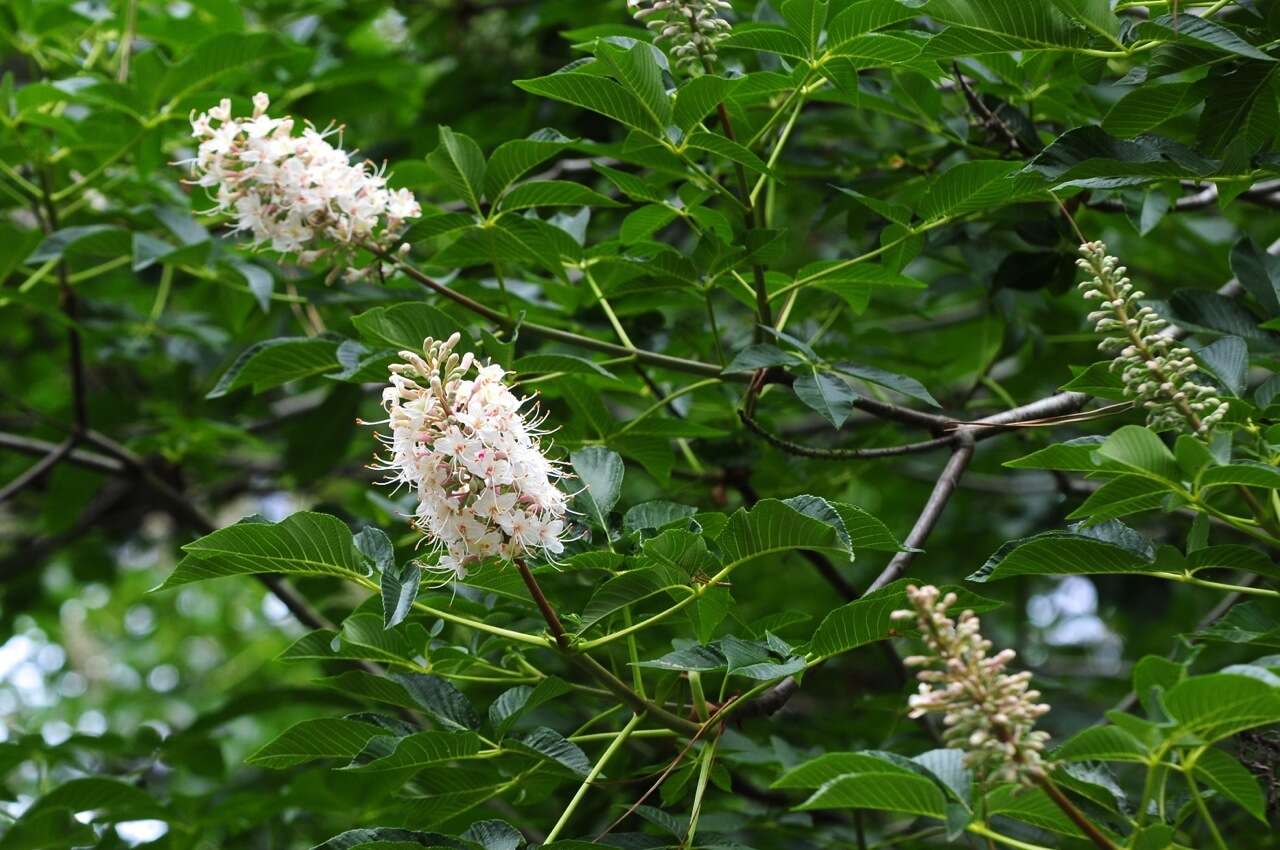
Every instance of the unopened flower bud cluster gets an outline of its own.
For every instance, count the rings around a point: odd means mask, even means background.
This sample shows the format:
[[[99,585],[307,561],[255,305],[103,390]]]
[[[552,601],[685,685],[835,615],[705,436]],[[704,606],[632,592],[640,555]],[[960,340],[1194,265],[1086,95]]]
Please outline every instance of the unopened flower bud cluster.
[[[229,99],[191,119],[192,136],[199,140],[197,154],[190,163],[196,176],[195,184],[211,189],[218,211],[235,217],[235,229],[249,233],[257,245],[265,244],[282,253],[295,254],[303,265],[331,258],[339,267],[350,264],[354,252],[361,247],[390,251],[410,219],[420,216],[421,208],[410,191],[389,189],[385,172],[366,161],[352,164],[350,155],[327,140],[336,130],[322,132],[308,125],[296,136],[292,117],[273,118],[266,114],[270,99],[261,92],[253,97],[254,110],[251,118],[233,118]],[[361,277],[369,269],[348,271],[348,278]]]
[[[1217,397],[1216,389],[1194,380],[1198,369],[1190,350],[1178,344],[1160,330],[1167,324],[1151,308],[1140,303],[1145,293],[1135,289],[1118,259],[1108,255],[1106,246],[1100,242],[1090,242],[1081,246],[1077,264],[1092,276],[1079,285],[1087,299],[1100,301],[1098,308],[1088,315],[1097,333],[1106,337],[1098,348],[1114,356],[1112,369],[1119,371],[1126,395],[1139,401],[1147,410],[1149,426],[1159,429],[1191,430],[1202,435],[1207,433],[1227,414],[1228,404]]]
[[[942,713],[947,745],[965,751],[965,762],[982,780],[1031,784],[1046,772],[1041,754],[1049,734],[1033,729],[1039,717],[1050,711],[1048,706],[1037,702],[1039,692],[1030,688],[1030,672],[1005,673],[1016,654],[1009,648],[988,656],[992,644],[980,634],[980,620],[969,610],[953,621],[946,612],[958,599],[952,592],[942,596],[936,586],[909,587],[907,593],[913,609],[893,612],[893,620],[914,620],[918,625],[929,654],[905,659],[907,666],[918,667],[919,692],[910,698],[910,717]]]
[[[425,340],[422,354],[402,350],[403,362],[391,365],[390,384],[382,394],[391,435],[380,437],[390,454],[378,465],[391,473],[386,483],[414,487],[418,501],[414,519],[429,545],[440,554],[435,570],[459,578],[465,577],[468,567],[493,556],[510,561],[534,553],[552,556],[563,551],[567,497],[554,483],[566,475],[541,451],[538,415],[506,386],[504,370],[499,365],[479,363],[471,353],[459,354],[453,351],[460,337],[456,333],[445,341]]]
[[[729,34],[731,27],[729,21],[720,16],[720,12],[733,9],[729,0],[628,0],[628,6],[636,20],[642,22],[655,33],[657,43],[667,43],[678,64],[691,71],[702,69],[705,63],[717,60],[716,45]]]

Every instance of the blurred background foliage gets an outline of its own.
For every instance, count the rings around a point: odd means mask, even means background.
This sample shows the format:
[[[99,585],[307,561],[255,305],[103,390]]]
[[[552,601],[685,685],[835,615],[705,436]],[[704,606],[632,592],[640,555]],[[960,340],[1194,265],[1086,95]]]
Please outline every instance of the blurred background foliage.
[[[377,391],[319,376],[267,392],[206,398],[233,359],[253,341],[349,327],[350,315],[413,291],[365,285],[325,287],[322,274],[254,257],[249,266],[218,240],[172,163],[188,154],[187,111],[266,89],[278,110],[341,127],[347,145],[391,166],[395,182],[446,208],[453,198],[425,162],[442,123],[474,138],[485,151],[549,125],[569,136],[617,145],[622,136],[599,116],[529,95],[511,81],[547,74],[584,54],[573,46],[595,36],[638,32],[621,1],[381,2],[9,0],[0,7],[0,159],[25,182],[19,163],[50,161],[64,226],[112,226],[66,256],[81,305],[91,427],[127,445],[166,484],[187,494],[221,526],[255,514],[274,520],[308,507],[384,528],[408,551],[413,542],[397,505],[371,486],[372,437],[355,419],[377,419]],[[59,823],[58,834],[76,846],[306,848],[362,821],[380,794],[367,780],[304,767],[284,774],[244,765],[244,757],[298,719],[360,708],[355,697],[311,684],[329,665],[282,663],[277,656],[305,631],[259,584],[235,579],[151,594],[196,530],[137,475],[93,469],[94,451],[80,448],[85,464],[62,463],[0,510],[0,820],[17,817],[40,795],[74,778],[123,777],[138,793],[101,798],[99,828]],[[1050,394],[1096,357],[1080,300],[1071,296],[1073,237],[1052,205],[1010,206],[934,235],[909,272],[928,287],[880,292],[865,312],[836,309],[829,294],[807,293],[796,305],[799,329],[830,328],[829,343],[861,360],[918,377],[949,411],[975,417]],[[963,92],[910,69],[867,73],[859,97],[826,96],[805,111],[782,164],[787,188],[771,196],[792,265],[855,254],[881,224],[871,210],[832,186],[880,196],[975,151],[989,158],[1026,156],[975,118]],[[1130,576],[1019,579],[983,590],[1009,604],[986,618],[992,639],[1018,648],[1055,708],[1045,725],[1057,732],[1085,727],[1128,692],[1134,660],[1167,651],[1215,601],[1194,589]],[[791,812],[752,768],[787,766],[822,748],[890,747],[903,739],[903,689],[877,654],[846,658],[815,675],[777,718],[752,720],[725,740],[741,772],[704,825],[756,846],[850,846],[853,825]],[[0,175],[0,432],[0,481],[17,478],[32,461],[21,440],[61,441],[74,419],[57,287],[29,283],[42,235],[20,183]],[[1084,232],[1107,239],[1157,298],[1213,290],[1233,276],[1232,251],[1242,238],[1264,247],[1280,236],[1272,205],[1240,203],[1162,215],[1180,191],[1175,181],[1094,195],[1099,204],[1075,207]],[[1081,498],[1080,484],[1053,473],[1000,468],[1049,439],[1030,428],[987,444],[912,572],[940,583],[968,575],[1006,540],[1060,525]],[[736,429],[722,427],[695,443],[706,466],[750,470],[750,486],[765,497],[814,492],[862,506],[905,535],[939,472],[935,455],[848,464],[801,460],[769,449]],[[1128,90],[1115,81],[1130,69],[1054,53],[964,65],[982,94],[1038,146],[1069,128],[1100,122]],[[778,633],[799,641],[838,599],[818,573],[790,560],[734,576],[737,621],[788,614]],[[732,484],[670,474],[684,462],[669,443],[629,451],[624,506],[659,497],[715,510],[744,500]],[[679,347],[714,361],[701,308],[675,295],[637,292],[614,302],[641,347]],[[555,783],[547,779],[479,812],[524,826],[536,821]],[[589,438],[588,419],[558,385],[539,385],[569,447]],[[365,596],[337,581],[299,582],[310,602],[338,621]],[[845,428],[859,446],[899,442],[901,428],[855,414]],[[830,439],[827,425],[794,405],[778,417],[798,439]],[[1193,108],[1169,114],[1160,131],[1193,142],[1199,117]],[[877,574],[887,556],[866,552],[845,574],[856,588]],[[751,319],[743,314],[720,326],[728,351],[750,342]],[[617,815],[643,788],[628,782],[592,806]],[[1275,368],[1277,336],[1257,330],[1254,368]],[[1143,529],[1178,540],[1187,530],[1180,516],[1158,514]],[[534,310],[556,311],[531,285],[514,279],[511,290]],[[1250,653],[1216,643],[1201,658],[1213,669]],[[635,765],[661,766],[671,755],[656,743],[630,754]],[[599,185],[574,159],[610,152],[583,142],[562,166]],[[1258,15],[1276,36],[1274,4],[1245,2],[1235,14]],[[475,292],[496,292],[491,268],[466,273]],[[604,315],[583,300],[577,320],[604,329]],[[626,392],[609,404],[632,413],[648,403]],[[1258,738],[1273,786],[1276,743]],[[696,397],[683,410],[718,410],[724,400]],[[1100,428],[1089,422],[1054,431],[1055,440]],[[56,846],[11,835],[0,848]],[[574,376],[588,396],[610,389],[588,377]],[[1276,846],[1254,826],[1249,847]],[[161,234],[162,247],[136,242],[136,233]],[[502,690],[476,687],[478,706]],[[212,74],[199,61],[234,59]]]

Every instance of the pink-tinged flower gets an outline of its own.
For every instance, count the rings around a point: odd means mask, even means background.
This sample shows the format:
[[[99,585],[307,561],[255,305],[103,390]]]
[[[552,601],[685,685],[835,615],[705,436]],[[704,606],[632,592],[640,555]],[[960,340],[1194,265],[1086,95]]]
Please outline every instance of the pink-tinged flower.
[[[514,559],[530,555],[553,556],[562,552],[568,497],[555,484],[567,474],[543,453],[539,418],[529,399],[515,396],[506,383],[506,374],[499,366],[478,364],[472,354],[454,354],[458,333],[445,342],[425,340],[422,354],[401,351],[402,362],[391,365],[390,385],[382,394],[391,433],[379,437],[389,453],[378,465],[391,474],[385,484],[413,486],[419,502],[413,517],[427,544],[440,554],[433,569],[456,578],[464,578],[469,567],[487,558]]]
[[[410,220],[421,215],[419,204],[407,189],[389,190],[385,172],[366,161],[352,163],[350,155],[327,140],[335,131],[320,132],[310,125],[294,136],[295,122],[291,117],[273,118],[266,114],[270,99],[261,92],[253,97],[254,111],[250,118],[233,118],[229,99],[191,119],[192,136],[199,140],[196,156],[188,161],[195,175],[195,184],[210,190],[215,200],[215,211],[233,216],[235,230],[248,233],[256,245],[267,245],[280,253],[297,255],[300,262],[313,263],[325,258],[336,263],[336,270],[349,265],[359,247],[391,251]],[[357,278],[369,273],[369,269],[347,269],[347,278]]]

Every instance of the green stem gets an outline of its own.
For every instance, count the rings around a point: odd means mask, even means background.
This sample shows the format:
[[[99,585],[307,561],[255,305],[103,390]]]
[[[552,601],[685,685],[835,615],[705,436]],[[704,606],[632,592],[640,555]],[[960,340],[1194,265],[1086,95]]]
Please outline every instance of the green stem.
[[[435,608],[416,600],[412,607],[424,613],[455,624],[518,642],[541,647],[549,647],[554,644],[547,638],[507,629],[455,614],[449,611]],[[374,592],[382,592],[378,584],[364,577],[358,577],[357,583]]]
[[[595,763],[556,823],[548,834],[544,844],[550,844],[555,841],[592,785],[602,772],[609,761],[632,734],[642,718],[642,714],[633,714],[627,724],[617,733],[613,735],[613,740]]]
[[[165,265],[162,270],[161,277],[154,302],[149,315],[149,326],[154,327],[164,312],[170,292],[175,268],[171,265]]]
[[[133,261],[130,256],[120,256],[79,272],[67,276],[67,283],[72,284],[79,283],[105,273]]]
[[[718,378],[712,378],[696,382],[676,390],[659,400],[622,426],[614,435],[615,437],[624,434],[643,420],[675,400],[683,396],[702,388],[718,384],[722,381]]]
[[[901,243],[952,221],[954,217],[946,216],[935,221],[929,222],[908,230],[904,235],[867,252],[796,280],[776,290],[770,295],[770,299],[776,299],[792,291],[876,257],[895,247]]]
[[[722,371],[719,366],[644,350],[631,348],[552,327],[524,321],[518,326],[522,332],[617,356],[633,356],[640,362],[674,371],[718,377]],[[382,252],[375,252],[381,259],[394,264],[416,282],[508,330],[514,328],[516,323],[505,315],[434,280],[398,256]],[[749,375],[732,375],[725,378],[745,382],[749,379]]]
[[[1191,797],[1202,818],[1209,830],[1215,845],[1219,850],[1230,850],[1225,842],[1194,780],[1191,770],[1185,770],[1185,776]]]
[[[976,822],[970,824],[966,827],[967,831],[984,837],[1017,850],[1051,850],[1051,848],[1018,840],[993,831],[982,823]]]
[[[1151,760],[1147,763],[1148,771],[1138,809],[1137,818],[1137,825],[1141,827],[1146,825],[1149,819],[1151,806],[1156,792],[1158,782],[1165,769],[1162,764],[1164,757],[1168,750],[1168,745],[1161,745],[1151,756]]]
[[[635,347],[608,301],[592,275],[589,266],[581,266],[586,281],[601,307],[619,340],[627,348],[634,351]]]
[[[1184,573],[1162,572],[1153,572],[1148,574],[1150,575],[1168,580],[1221,591],[1274,598],[1280,598],[1280,591],[1267,588],[1218,582],[1199,578]]]
[[[706,789],[718,742],[718,737],[708,743],[701,755],[699,775],[695,793],[688,831],[681,845],[682,850],[686,850],[692,846],[695,836]]]
[[[701,680],[700,672],[696,671],[689,671],[687,675],[692,698],[692,703],[699,720],[704,723],[707,721],[709,714],[708,706]]]

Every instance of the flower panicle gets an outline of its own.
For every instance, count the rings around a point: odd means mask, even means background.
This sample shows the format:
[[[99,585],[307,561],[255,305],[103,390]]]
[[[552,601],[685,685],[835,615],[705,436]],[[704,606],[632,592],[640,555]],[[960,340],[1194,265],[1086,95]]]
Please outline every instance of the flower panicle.
[[[904,659],[907,666],[918,667],[919,690],[909,701],[911,718],[933,713],[942,714],[947,745],[966,751],[965,763],[984,780],[1031,785],[1047,773],[1042,753],[1049,735],[1034,728],[1037,720],[1051,709],[1037,702],[1041,694],[1030,687],[1030,672],[1006,673],[1016,654],[1008,648],[991,655],[992,644],[981,635],[979,618],[967,610],[954,619],[947,612],[958,601],[954,592],[943,595],[935,586],[911,587],[906,590],[912,609],[894,611],[893,620],[916,622],[929,653]]]
[[[308,124],[296,135],[293,117],[273,118],[266,113],[271,102],[264,92],[254,97],[251,117],[234,117],[229,98],[191,119],[192,135],[198,142],[196,156],[187,162],[196,178],[192,182],[209,190],[215,201],[214,211],[234,217],[234,230],[247,232],[255,243],[285,254],[296,254],[299,262],[307,265],[323,260],[335,261],[335,271],[346,268],[348,280],[363,277],[371,270],[351,268],[355,253],[362,247],[390,252],[411,219],[421,216],[421,208],[409,189],[388,189],[386,170],[366,160],[353,163],[351,155],[328,141],[338,130],[320,130]]]
[[[382,393],[390,435],[379,437],[388,452],[375,466],[390,473],[384,484],[412,487],[419,501],[413,518],[429,546],[440,554],[434,570],[455,578],[465,577],[468,567],[493,556],[509,561],[532,554],[553,557],[563,551],[569,497],[555,485],[568,474],[542,451],[543,419],[528,398],[519,398],[507,387],[505,370],[495,364],[479,362],[472,353],[454,352],[461,336],[455,333],[445,341],[426,339],[421,352],[401,351],[401,361],[390,366],[389,384]]]
[[[1156,429],[1189,430],[1202,436],[1207,434],[1224,418],[1229,408],[1213,388],[1194,379],[1199,371],[1191,351],[1161,331],[1167,323],[1141,301],[1145,294],[1135,288],[1118,259],[1108,254],[1106,245],[1101,242],[1088,242],[1081,246],[1077,265],[1090,276],[1078,285],[1085,298],[1100,302],[1088,316],[1098,334],[1104,337],[1098,348],[1113,357],[1112,369],[1120,374],[1127,396],[1140,402],[1147,411],[1149,425]]]
[[[716,45],[730,34],[731,23],[721,16],[721,12],[732,10],[729,0],[628,0],[628,7],[636,20],[646,25],[655,35],[657,43],[666,43],[679,65],[689,72],[696,73],[704,69],[704,65],[717,61]]]

